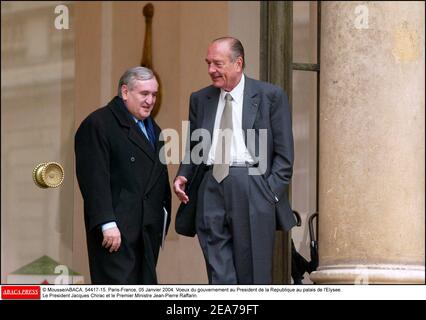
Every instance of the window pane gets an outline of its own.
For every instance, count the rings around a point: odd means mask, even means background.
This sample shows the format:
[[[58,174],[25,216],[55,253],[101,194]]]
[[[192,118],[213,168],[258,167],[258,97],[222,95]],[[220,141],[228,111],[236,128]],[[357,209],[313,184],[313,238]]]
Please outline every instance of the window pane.
[[[292,110],[293,124],[293,129],[295,148],[295,158],[292,185],[292,209],[298,211],[302,219],[302,227],[296,227],[292,229],[292,236],[297,250],[309,261],[310,257],[309,245],[310,241],[308,229],[308,217],[316,211],[316,171],[317,125],[316,98],[317,76],[316,72],[304,71],[293,71],[293,106]],[[306,275],[303,283],[309,283],[309,279]]]
[[[317,63],[317,3],[313,1],[295,1],[293,4],[293,62],[298,63]]]

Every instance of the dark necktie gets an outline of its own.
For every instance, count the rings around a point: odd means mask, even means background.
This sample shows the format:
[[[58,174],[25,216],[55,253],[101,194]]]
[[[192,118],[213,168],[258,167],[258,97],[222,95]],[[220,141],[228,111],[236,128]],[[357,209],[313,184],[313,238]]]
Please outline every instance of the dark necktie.
[[[143,125],[147,134],[147,137],[152,147],[155,149],[155,135],[154,135],[152,123],[147,118],[142,121],[140,119],[138,122],[139,127],[140,127],[142,132],[143,132],[142,127],[142,123],[143,121]]]

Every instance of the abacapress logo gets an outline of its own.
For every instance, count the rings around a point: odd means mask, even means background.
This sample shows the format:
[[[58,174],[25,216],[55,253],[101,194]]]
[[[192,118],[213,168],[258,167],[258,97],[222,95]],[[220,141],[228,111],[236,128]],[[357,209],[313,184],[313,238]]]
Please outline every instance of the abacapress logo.
[[[2,286],[1,289],[1,298],[4,299],[40,299],[40,286]]]

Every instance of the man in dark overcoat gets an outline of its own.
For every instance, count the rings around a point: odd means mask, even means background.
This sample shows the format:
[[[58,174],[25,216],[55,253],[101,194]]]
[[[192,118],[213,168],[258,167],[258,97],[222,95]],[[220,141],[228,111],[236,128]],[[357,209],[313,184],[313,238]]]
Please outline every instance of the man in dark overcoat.
[[[159,137],[161,130],[152,118],[151,113],[154,107],[158,90],[158,83],[152,70],[141,67],[135,67],[126,71],[119,81],[118,94],[107,105],[93,112],[82,122],[75,135],[76,174],[84,202],[84,213],[91,279],[93,284],[157,284],[156,267],[160,246],[170,221],[171,197],[167,166],[160,161],[160,152],[164,143]]]

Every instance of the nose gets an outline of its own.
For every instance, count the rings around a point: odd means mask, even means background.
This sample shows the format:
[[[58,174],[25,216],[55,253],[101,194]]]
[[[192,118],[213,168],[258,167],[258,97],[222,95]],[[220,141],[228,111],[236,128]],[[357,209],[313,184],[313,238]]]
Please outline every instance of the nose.
[[[208,65],[208,73],[211,74],[215,73],[216,71],[216,69],[213,64],[209,64],[211,65]]]
[[[152,104],[154,101],[154,96],[151,94],[149,94],[146,99],[147,104]]]

